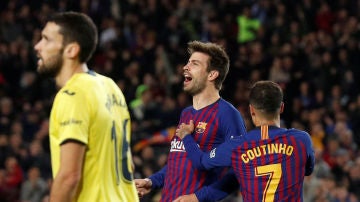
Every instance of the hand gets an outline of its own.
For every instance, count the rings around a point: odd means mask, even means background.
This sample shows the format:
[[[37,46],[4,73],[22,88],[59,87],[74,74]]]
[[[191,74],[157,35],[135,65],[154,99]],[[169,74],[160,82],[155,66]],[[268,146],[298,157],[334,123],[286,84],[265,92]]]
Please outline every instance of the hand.
[[[190,120],[189,124],[182,123],[176,130],[176,135],[182,139],[187,135],[191,134],[194,130],[194,125],[193,120]]]
[[[135,179],[134,182],[135,180],[135,184],[138,194],[138,195],[140,198],[147,194],[151,191],[152,184],[151,180],[150,180],[146,178],[147,179]]]
[[[189,195],[184,195],[177,198],[172,202],[199,202],[195,194],[191,194]]]

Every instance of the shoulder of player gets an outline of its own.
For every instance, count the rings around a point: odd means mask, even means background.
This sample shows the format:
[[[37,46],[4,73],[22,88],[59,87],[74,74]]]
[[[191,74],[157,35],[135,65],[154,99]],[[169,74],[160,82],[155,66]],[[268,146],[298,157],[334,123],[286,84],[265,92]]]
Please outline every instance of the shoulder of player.
[[[305,131],[293,128],[291,128],[287,130],[287,133],[291,135],[297,137],[295,138],[306,139],[311,139],[309,133]]]
[[[218,151],[225,152],[233,152],[237,148],[242,145],[243,145],[244,142],[249,141],[243,136],[236,136],[226,141],[220,145],[217,149]]]
[[[234,107],[231,103],[227,101],[222,98],[221,97],[218,101],[218,107],[219,113],[224,115],[224,117],[235,116],[240,115],[240,114],[239,110]]]
[[[236,108],[228,101],[222,98],[221,98],[217,101],[219,105],[219,108],[223,108],[229,110],[236,110]]]
[[[243,142],[247,141],[247,140],[246,136],[242,135],[243,136],[234,136],[232,137],[227,141],[224,142],[229,145],[229,146],[233,148],[238,145],[242,144]]]
[[[182,114],[183,114],[190,111],[190,113],[193,109],[193,107],[192,106],[188,106],[186,107],[182,110]]]
[[[95,89],[93,88],[98,84],[96,76],[93,76],[89,74],[78,74],[72,78],[67,82],[65,86],[62,87],[59,91],[57,97],[63,97],[67,98],[68,97],[72,97],[72,98],[85,96],[88,93],[90,93],[91,89]]]
[[[286,130],[288,131],[286,132],[290,133],[304,135],[308,135],[308,133],[306,131],[294,128],[290,128]]]

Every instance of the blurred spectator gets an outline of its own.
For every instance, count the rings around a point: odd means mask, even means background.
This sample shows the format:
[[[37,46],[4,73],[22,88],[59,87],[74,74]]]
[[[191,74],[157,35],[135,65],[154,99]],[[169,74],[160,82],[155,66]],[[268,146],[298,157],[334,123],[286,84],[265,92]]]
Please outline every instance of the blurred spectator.
[[[354,194],[350,193],[349,192],[346,186],[337,186],[334,190],[334,201],[339,202],[357,202],[359,201]]]
[[[9,138],[9,143],[11,154],[13,155],[21,162],[27,157],[26,146],[24,142],[23,141],[21,134],[17,133],[13,133]]]
[[[322,124],[320,122],[316,122],[311,124],[310,125],[310,129],[309,134],[311,135],[312,143],[313,141],[313,146],[316,152],[318,150],[322,152],[325,148],[324,143],[325,135],[325,131],[323,128]]]
[[[6,133],[10,133],[11,121],[15,119],[16,113],[14,110],[13,101],[10,97],[1,97],[0,100],[0,131]]]
[[[5,169],[4,173],[5,177],[5,182],[4,186],[5,186],[10,196],[9,201],[15,201],[18,199],[20,192],[21,185],[23,178],[23,172],[17,160],[14,156],[8,156],[5,162]]]
[[[24,160],[22,164],[24,171],[27,171],[35,166],[40,173],[42,178],[46,179],[51,177],[50,155],[49,154],[44,152],[42,146],[41,141],[35,139],[30,143],[28,151],[28,156]]]
[[[334,22],[335,18],[335,16],[327,2],[322,2],[318,11],[316,15],[316,20],[317,28],[321,30],[323,30],[329,33],[333,32],[332,31],[332,23]]]
[[[318,178],[323,179],[321,178],[326,178],[332,175],[330,166],[329,166],[327,162],[324,161],[322,157],[323,153],[323,150],[319,149],[315,149],[315,157],[316,163],[314,167],[313,175],[314,177],[312,178]]]
[[[9,146],[8,140],[8,136],[4,134],[0,134],[0,169],[4,168],[5,166],[5,161],[7,157],[11,155],[11,150]]]
[[[349,168],[349,192],[350,192],[356,195],[359,200],[360,198],[360,157],[357,157],[354,164]]]
[[[17,197],[17,191],[15,188],[8,186],[7,182],[6,181],[6,171],[2,169],[0,169],[0,197],[1,201],[7,202],[11,202],[16,201]]]
[[[135,118],[139,120],[142,120],[144,116],[144,109],[142,108],[146,107],[143,105],[146,104],[148,101],[149,100],[146,95],[151,95],[145,91],[149,91],[149,87],[145,85],[139,85],[136,90],[135,99],[130,102],[130,108]]]
[[[245,43],[251,41],[252,41],[257,38],[257,33],[261,25],[261,24],[260,20],[257,19],[252,17],[251,15],[251,11],[249,7],[245,6],[243,9],[241,14],[237,17],[238,27],[238,34],[237,41],[240,43]]]
[[[335,137],[328,137],[326,140],[325,145],[325,149],[323,154],[323,158],[326,163],[332,168],[336,164],[335,159],[336,152],[340,149],[340,147],[338,139]]]
[[[36,167],[31,167],[28,172],[27,176],[27,180],[22,183],[21,190],[20,200],[23,202],[40,202],[47,190],[47,184],[40,176],[40,170]]]
[[[285,83],[285,84],[289,82],[290,80],[290,72],[289,72],[285,69],[284,68],[282,64],[282,61],[280,57],[275,57],[272,62],[272,66],[270,68],[269,76],[269,80],[271,80],[278,83]]]

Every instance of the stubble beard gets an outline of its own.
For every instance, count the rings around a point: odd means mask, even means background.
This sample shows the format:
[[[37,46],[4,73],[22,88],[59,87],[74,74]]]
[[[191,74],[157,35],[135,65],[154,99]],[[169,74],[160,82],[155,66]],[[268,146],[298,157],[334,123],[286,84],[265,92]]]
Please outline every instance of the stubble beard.
[[[188,93],[192,96],[194,96],[200,93],[205,89],[206,85],[206,77],[196,80],[194,79],[190,82],[193,82],[193,86],[190,88],[186,88],[184,85],[184,91]]]
[[[59,53],[63,52],[61,50],[58,54],[48,59],[47,62],[43,61],[42,65],[38,66],[37,70],[40,75],[47,78],[55,78],[59,73],[62,67],[63,63],[62,54]]]

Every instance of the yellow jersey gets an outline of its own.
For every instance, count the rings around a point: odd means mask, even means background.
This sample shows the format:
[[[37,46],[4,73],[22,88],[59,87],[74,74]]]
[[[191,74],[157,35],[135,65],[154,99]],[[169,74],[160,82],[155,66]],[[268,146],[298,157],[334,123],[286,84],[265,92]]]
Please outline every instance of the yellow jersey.
[[[130,117],[127,105],[123,94],[117,85],[111,79],[91,71],[87,73],[81,73],[75,74],[57,94],[54,101],[50,117],[50,141],[52,168],[54,179],[58,172],[60,164],[60,147],[63,142],[67,140],[76,140],[86,145],[82,176],[81,180],[75,200],[79,202],[117,202],[121,201],[128,202],[139,201],[136,190],[133,178],[133,174],[132,157],[130,149]]]

